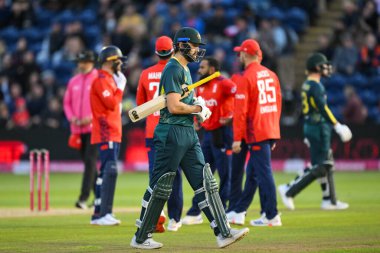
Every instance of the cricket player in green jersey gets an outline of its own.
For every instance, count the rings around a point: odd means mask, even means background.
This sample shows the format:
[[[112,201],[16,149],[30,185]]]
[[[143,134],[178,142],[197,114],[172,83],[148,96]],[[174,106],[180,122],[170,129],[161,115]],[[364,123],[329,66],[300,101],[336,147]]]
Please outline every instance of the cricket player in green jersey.
[[[301,93],[302,99],[302,110],[304,117],[304,125],[303,129],[306,145],[309,146],[312,166],[309,170],[305,170],[303,175],[299,176],[295,180],[288,184],[280,185],[278,188],[283,202],[286,207],[291,210],[295,209],[293,198],[316,179],[320,181],[323,194],[323,198],[321,206],[322,210],[337,210],[349,208],[348,204],[337,200],[333,175],[334,167],[334,162],[331,147],[331,133],[333,128],[343,142],[347,142],[351,140],[352,134],[349,128],[345,125],[340,124],[336,119],[328,107],[326,92],[324,86],[320,81],[321,77],[329,77],[332,72],[332,67],[326,57],[322,54],[318,53],[314,53],[308,59],[306,64],[307,78],[303,84]]]
[[[211,114],[202,97],[193,97],[193,90],[186,98],[180,99],[183,92],[182,85],[193,84],[187,64],[191,62],[199,62],[204,55],[205,50],[198,47],[204,44],[198,31],[189,27],[184,27],[177,32],[173,40],[174,56],[170,59],[162,73],[159,88],[160,94],[166,94],[167,107],[160,111],[160,119],[154,133],[154,142],[156,154],[151,180],[142,200],[142,207],[140,217],[136,222],[137,230],[130,244],[133,248],[146,249],[162,248],[163,244],[152,240],[152,234],[164,205],[170,196],[173,182],[178,166],[180,166],[194,191],[198,205],[208,219],[216,237],[217,245],[223,248],[239,240],[249,232],[249,228],[237,229],[230,228],[218,191],[218,184],[213,176],[209,165],[205,163],[197,134],[194,128],[194,115],[201,122],[207,120]]]

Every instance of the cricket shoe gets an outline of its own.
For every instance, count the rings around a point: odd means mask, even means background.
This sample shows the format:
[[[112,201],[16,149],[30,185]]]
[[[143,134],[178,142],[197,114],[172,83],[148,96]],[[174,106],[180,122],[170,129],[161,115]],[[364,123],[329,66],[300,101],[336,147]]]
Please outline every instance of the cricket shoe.
[[[244,225],[245,221],[246,212],[244,211],[245,212],[236,213],[236,211],[234,216],[231,216],[231,219],[228,219],[229,223],[237,225]]]
[[[75,203],[75,207],[76,207],[80,209],[87,210],[88,208],[87,203],[84,201],[78,201]]]
[[[227,213],[226,214],[227,220],[230,224],[232,221],[232,220],[236,214],[236,212],[235,211],[231,211]]]
[[[288,191],[289,187],[285,184],[278,186],[278,190],[280,194],[283,204],[290,210],[295,210],[294,202],[292,197],[290,197],[286,196],[286,192]]]
[[[109,214],[107,214],[103,217],[107,217],[105,218],[107,219],[111,222],[115,222],[116,223],[121,224],[121,221],[117,219],[116,218],[113,214],[107,213]]]
[[[136,242],[136,236],[134,236],[130,244],[131,247],[141,249],[158,249],[162,247],[163,245],[164,244],[155,241],[151,238],[147,238],[143,243],[140,243]]]
[[[199,216],[194,216],[186,215],[182,220],[182,224],[187,225],[194,225],[203,223],[203,219],[201,214],[197,215]]]
[[[174,232],[178,231],[178,229],[182,226],[182,222],[181,221],[177,222],[176,221],[175,219],[170,219],[167,227],[168,231],[170,231]]]
[[[95,219],[91,220],[90,224],[92,225],[107,226],[113,226],[118,225],[122,222],[121,221],[114,218],[111,214],[108,214],[104,216],[97,219]]]
[[[323,200],[321,204],[321,209],[324,210],[343,210],[348,208],[349,206],[349,204],[344,202],[338,201],[337,202],[335,205],[330,202],[332,201],[328,200]]]
[[[156,225],[155,232],[156,233],[161,233],[165,232],[165,228],[164,224],[166,220],[166,216],[163,210],[162,209],[160,216]]]
[[[261,218],[255,220],[251,220],[250,223],[253,226],[282,226],[282,222],[281,219],[280,214],[278,214],[273,218],[269,220],[268,220],[264,214],[260,217]]]
[[[240,240],[249,233],[249,228],[237,229],[231,228],[230,230],[231,236],[229,237],[223,237],[220,233],[216,238],[218,247],[220,248],[224,248]]]

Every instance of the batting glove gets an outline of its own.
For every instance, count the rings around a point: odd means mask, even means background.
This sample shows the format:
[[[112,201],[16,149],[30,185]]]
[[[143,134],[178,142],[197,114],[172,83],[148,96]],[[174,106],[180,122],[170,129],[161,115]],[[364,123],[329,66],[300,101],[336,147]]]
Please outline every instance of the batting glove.
[[[117,71],[119,72],[113,74],[113,78],[117,85],[118,89],[121,89],[119,90],[124,91],[127,81],[127,80],[124,74],[120,71]]]
[[[339,136],[342,141],[342,142],[346,142],[350,141],[352,137],[352,133],[350,129],[349,129],[347,125],[343,125],[339,123],[337,123],[334,125],[334,129]]]
[[[193,105],[197,105],[201,107],[201,111],[193,114],[195,114],[199,122],[202,123],[209,118],[210,118],[211,114],[212,114],[210,110],[205,104],[205,102],[203,98],[199,96],[200,97],[195,97],[193,100]]]

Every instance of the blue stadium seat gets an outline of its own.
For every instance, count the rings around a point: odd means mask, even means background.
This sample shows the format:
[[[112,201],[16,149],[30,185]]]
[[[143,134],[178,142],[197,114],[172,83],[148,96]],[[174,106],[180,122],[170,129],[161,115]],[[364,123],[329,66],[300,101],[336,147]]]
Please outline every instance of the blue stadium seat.
[[[4,40],[8,47],[11,44],[15,44],[21,35],[19,30],[12,26],[10,26],[6,28],[2,30],[1,30],[0,34],[0,38]]]
[[[330,106],[340,105],[344,105],[345,101],[345,97],[343,93],[343,92],[333,89],[329,89],[331,90],[327,90],[327,99],[329,106],[332,105]]]
[[[330,105],[329,107],[334,116],[336,117],[338,121],[341,121],[342,119],[342,112],[341,105]]]
[[[286,16],[286,13],[282,10],[280,8],[274,7],[270,9],[262,14],[262,15],[263,18],[272,19],[276,19],[281,21],[285,20]],[[257,14],[260,15],[261,15],[261,14]]]
[[[75,66],[74,62],[68,62],[65,61],[60,64],[54,67],[53,69],[57,78],[57,79],[59,82],[60,83],[66,85],[69,80],[72,76]]]
[[[55,21],[59,22],[63,24],[67,24],[75,21],[79,19],[78,18],[73,12],[69,10],[64,10],[66,11],[61,12],[61,14],[56,17],[55,20]]]
[[[323,84],[325,84],[327,88],[335,88],[340,90],[344,87],[346,83],[346,79],[343,75],[339,74],[335,73],[337,74],[333,74],[330,78],[325,78],[321,80]]]
[[[100,39],[101,32],[99,27],[94,25],[92,26],[85,27],[84,34],[86,38],[86,42],[88,43],[88,47],[94,50],[96,45],[100,42],[101,38]]]
[[[83,11],[79,16],[80,21],[81,21],[84,26],[91,25],[92,25],[96,23],[97,15],[94,11],[90,9],[87,9]]]
[[[305,31],[308,26],[308,16],[305,11],[297,7],[291,7],[286,13],[285,19],[284,22],[286,24],[292,28],[298,33],[302,33],[305,32]]]
[[[36,21],[37,27],[45,30],[45,29],[49,28],[55,15],[53,12],[43,8],[40,8],[36,9]]]
[[[33,27],[35,28],[31,28],[23,30],[21,33],[26,39],[28,42],[28,44],[41,43],[43,39],[45,34],[44,35],[44,30],[40,29]]]
[[[354,75],[347,77],[347,84],[349,84],[353,86],[358,89],[368,88],[369,84],[368,80],[366,76],[359,73],[355,73]]]
[[[370,90],[362,90],[358,92],[359,95],[362,100],[363,103],[368,107],[375,106],[377,104],[378,100],[378,95],[372,91]]]
[[[368,87],[374,91],[375,92],[379,94],[380,92],[380,76],[375,76],[371,78],[368,81]]]

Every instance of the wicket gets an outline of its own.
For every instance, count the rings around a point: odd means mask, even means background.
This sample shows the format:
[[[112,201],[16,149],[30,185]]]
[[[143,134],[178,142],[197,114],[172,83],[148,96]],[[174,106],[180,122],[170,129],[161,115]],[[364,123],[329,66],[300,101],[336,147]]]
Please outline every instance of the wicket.
[[[30,172],[30,210],[34,212],[34,184],[35,186],[34,179],[34,174],[36,171],[37,177],[37,184],[38,206],[38,211],[42,211],[42,175],[44,172],[45,207],[45,211],[48,211],[49,207],[49,180],[50,164],[50,160],[49,151],[45,149],[34,149],[29,152]]]

